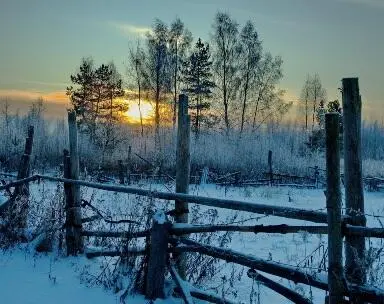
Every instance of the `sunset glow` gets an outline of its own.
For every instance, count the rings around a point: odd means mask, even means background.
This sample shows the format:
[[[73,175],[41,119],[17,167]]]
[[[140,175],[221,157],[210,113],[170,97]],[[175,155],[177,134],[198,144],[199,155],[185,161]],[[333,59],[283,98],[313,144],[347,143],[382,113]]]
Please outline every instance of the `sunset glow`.
[[[140,108],[137,102],[131,102],[130,101],[129,108],[125,113],[125,115],[130,123],[140,123],[140,113],[141,111],[141,116],[144,124],[146,124],[150,123],[154,115],[154,109],[151,103],[147,101],[141,101]]]

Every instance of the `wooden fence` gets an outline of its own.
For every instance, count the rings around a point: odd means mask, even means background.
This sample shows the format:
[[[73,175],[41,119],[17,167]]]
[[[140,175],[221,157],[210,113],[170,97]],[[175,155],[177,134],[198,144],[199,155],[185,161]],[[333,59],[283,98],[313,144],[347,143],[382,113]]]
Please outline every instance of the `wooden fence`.
[[[128,239],[143,237],[148,238],[148,248],[130,249],[123,251],[98,251],[86,252],[86,257],[133,255],[146,255],[148,262],[146,273],[145,295],[149,299],[164,298],[164,285],[166,270],[168,268],[177,286],[177,291],[187,303],[193,303],[193,297],[216,303],[232,303],[216,295],[199,290],[185,282],[185,252],[195,252],[241,265],[249,268],[248,276],[279,293],[295,303],[311,303],[308,299],[288,288],[261,275],[260,271],[328,291],[327,302],[332,304],[346,302],[346,296],[351,303],[384,303],[384,290],[365,285],[365,271],[347,252],[344,270],[342,250],[344,237],[347,251],[352,249],[360,258],[364,258],[364,247],[365,237],[384,238],[384,228],[365,228],[362,188],[360,145],[355,139],[360,136],[356,127],[352,127],[357,133],[344,137],[345,156],[348,161],[345,173],[346,190],[355,187],[352,197],[347,196],[347,214],[342,216],[340,173],[339,114],[331,113],[326,115],[326,148],[327,180],[326,203],[327,212],[323,212],[232,200],[191,195],[187,194],[189,175],[189,119],[187,115],[187,96],[180,95],[180,100],[177,163],[176,193],[149,190],[112,184],[97,183],[79,180],[76,174],[78,167],[73,162],[78,162],[77,152],[77,140],[76,121],[73,117],[74,113],[69,113],[70,133],[70,151],[64,152],[64,177],[55,177],[43,175],[24,176],[13,182],[0,186],[0,190],[8,190],[13,187],[17,188],[39,179],[64,183],[66,202],[66,242],[68,256],[84,252],[82,237],[114,237]],[[321,277],[305,272],[299,268],[259,258],[232,250],[212,246],[196,242],[188,239],[188,234],[219,231],[231,231],[261,233],[293,233],[301,231],[317,234],[328,234],[328,276]],[[82,223],[92,221],[101,215],[85,219],[81,219],[79,187],[89,187],[102,190],[140,195],[158,199],[175,201],[174,219],[176,223],[171,223],[165,214],[160,212],[154,215],[152,229],[135,232],[83,231]],[[202,225],[196,226],[188,224],[188,202],[207,206],[301,220],[327,225],[306,226],[274,225],[263,226],[221,225]],[[358,83],[357,79],[343,79],[343,103],[346,108],[359,102]],[[360,107],[356,105],[344,112],[344,130],[353,122],[359,126]],[[0,216],[9,206],[9,202],[7,206],[0,206]],[[352,266],[359,270],[351,275],[350,270]]]

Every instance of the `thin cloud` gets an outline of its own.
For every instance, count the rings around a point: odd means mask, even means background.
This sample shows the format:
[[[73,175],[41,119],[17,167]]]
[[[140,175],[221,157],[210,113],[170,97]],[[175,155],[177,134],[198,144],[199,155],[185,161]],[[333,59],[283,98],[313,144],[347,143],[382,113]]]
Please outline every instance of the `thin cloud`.
[[[129,36],[135,35],[136,36],[140,36],[144,37],[147,33],[151,32],[151,29],[148,27],[142,26],[138,26],[130,24],[115,22],[109,22],[109,26],[112,26],[123,34]]]
[[[41,86],[59,87],[64,87],[64,88],[68,86],[69,85],[68,83],[52,82],[37,81],[29,80],[21,80],[18,82],[28,84],[35,84]]]
[[[20,100],[31,101],[37,100],[38,98],[42,98],[47,102],[63,104],[67,104],[69,100],[67,95],[65,91],[55,91],[47,93],[35,91],[20,90],[10,89],[0,89],[0,99]]]
[[[338,0],[336,1],[347,3],[362,5],[369,6],[375,8],[380,8],[384,9],[384,1],[382,0]]]

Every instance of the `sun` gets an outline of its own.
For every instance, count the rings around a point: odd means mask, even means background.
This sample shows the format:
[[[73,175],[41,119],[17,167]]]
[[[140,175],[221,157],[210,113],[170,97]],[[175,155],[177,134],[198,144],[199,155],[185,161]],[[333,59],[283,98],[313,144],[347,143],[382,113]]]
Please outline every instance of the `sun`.
[[[131,102],[130,101],[128,110],[125,113],[125,115],[131,123],[140,123],[140,113],[141,111],[141,115],[143,122],[144,123],[149,123],[153,117],[154,113],[154,111],[153,107],[151,103],[147,101],[141,101],[140,106],[140,108],[137,102]]]

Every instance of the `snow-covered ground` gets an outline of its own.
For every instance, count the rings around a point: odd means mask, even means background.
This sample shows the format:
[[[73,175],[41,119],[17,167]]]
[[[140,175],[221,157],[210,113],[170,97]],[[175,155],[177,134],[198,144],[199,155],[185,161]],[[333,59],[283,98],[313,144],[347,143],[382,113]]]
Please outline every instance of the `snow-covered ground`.
[[[0,256],[0,287],[1,303],[118,303],[122,291],[116,294],[93,284],[81,284],[85,268],[96,277],[102,270],[102,265],[117,260],[113,258],[98,258],[90,261],[83,258],[67,258],[52,254],[46,255],[36,254],[24,248],[2,252]],[[327,236],[302,233],[281,235],[273,234],[234,233],[228,236],[226,247],[261,258],[296,266],[309,272],[324,272],[322,261],[327,249]],[[213,185],[196,186],[191,185],[190,194],[206,196],[238,199],[258,203],[325,211],[325,195],[322,189],[317,190],[266,187],[252,188],[217,187]],[[290,303],[286,299],[248,278],[246,274],[247,269],[223,262],[214,267],[222,269],[208,281],[203,281],[201,288],[217,292],[237,302],[250,303]],[[129,195],[82,188],[82,197],[114,219],[125,218],[142,219],[145,207],[152,203],[158,209],[172,210],[172,203]],[[221,209],[216,212],[211,208],[201,206],[199,210],[191,204],[190,218],[199,224],[215,221],[215,223],[240,223],[245,225],[266,224],[288,224],[313,225],[308,222]],[[365,198],[368,227],[381,227],[382,218],[373,216],[384,216],[383,193],[365,192]],[[53,206],[52,201],[61,201],[60,191],[53,182],[32,185],[32,195],[38,204]],[[296,285],[290,281],[268,276],[312,299],[314,303],[324,303],[325,292],[300,284]],[[174,190],[172,185],[142,184],[137,186],[165,191]],[[372,279],[378,286],[383,287],[379,274],[383,278],[384,269],[377,268]],[[383,247],[381,240],[367,240],[367,246],[373,250]],[[93,223],[88,226],[88,230],[111,229],[111,225]],[[133,298],[128,298],[125,303],[142,302],[146,301],[141,295]],[[91,210],[85,209],[85,217],[94,214]],[[214,238],[219,239],[221,234],[216,234]],[[174,298],[168,301],[175,302]]]

